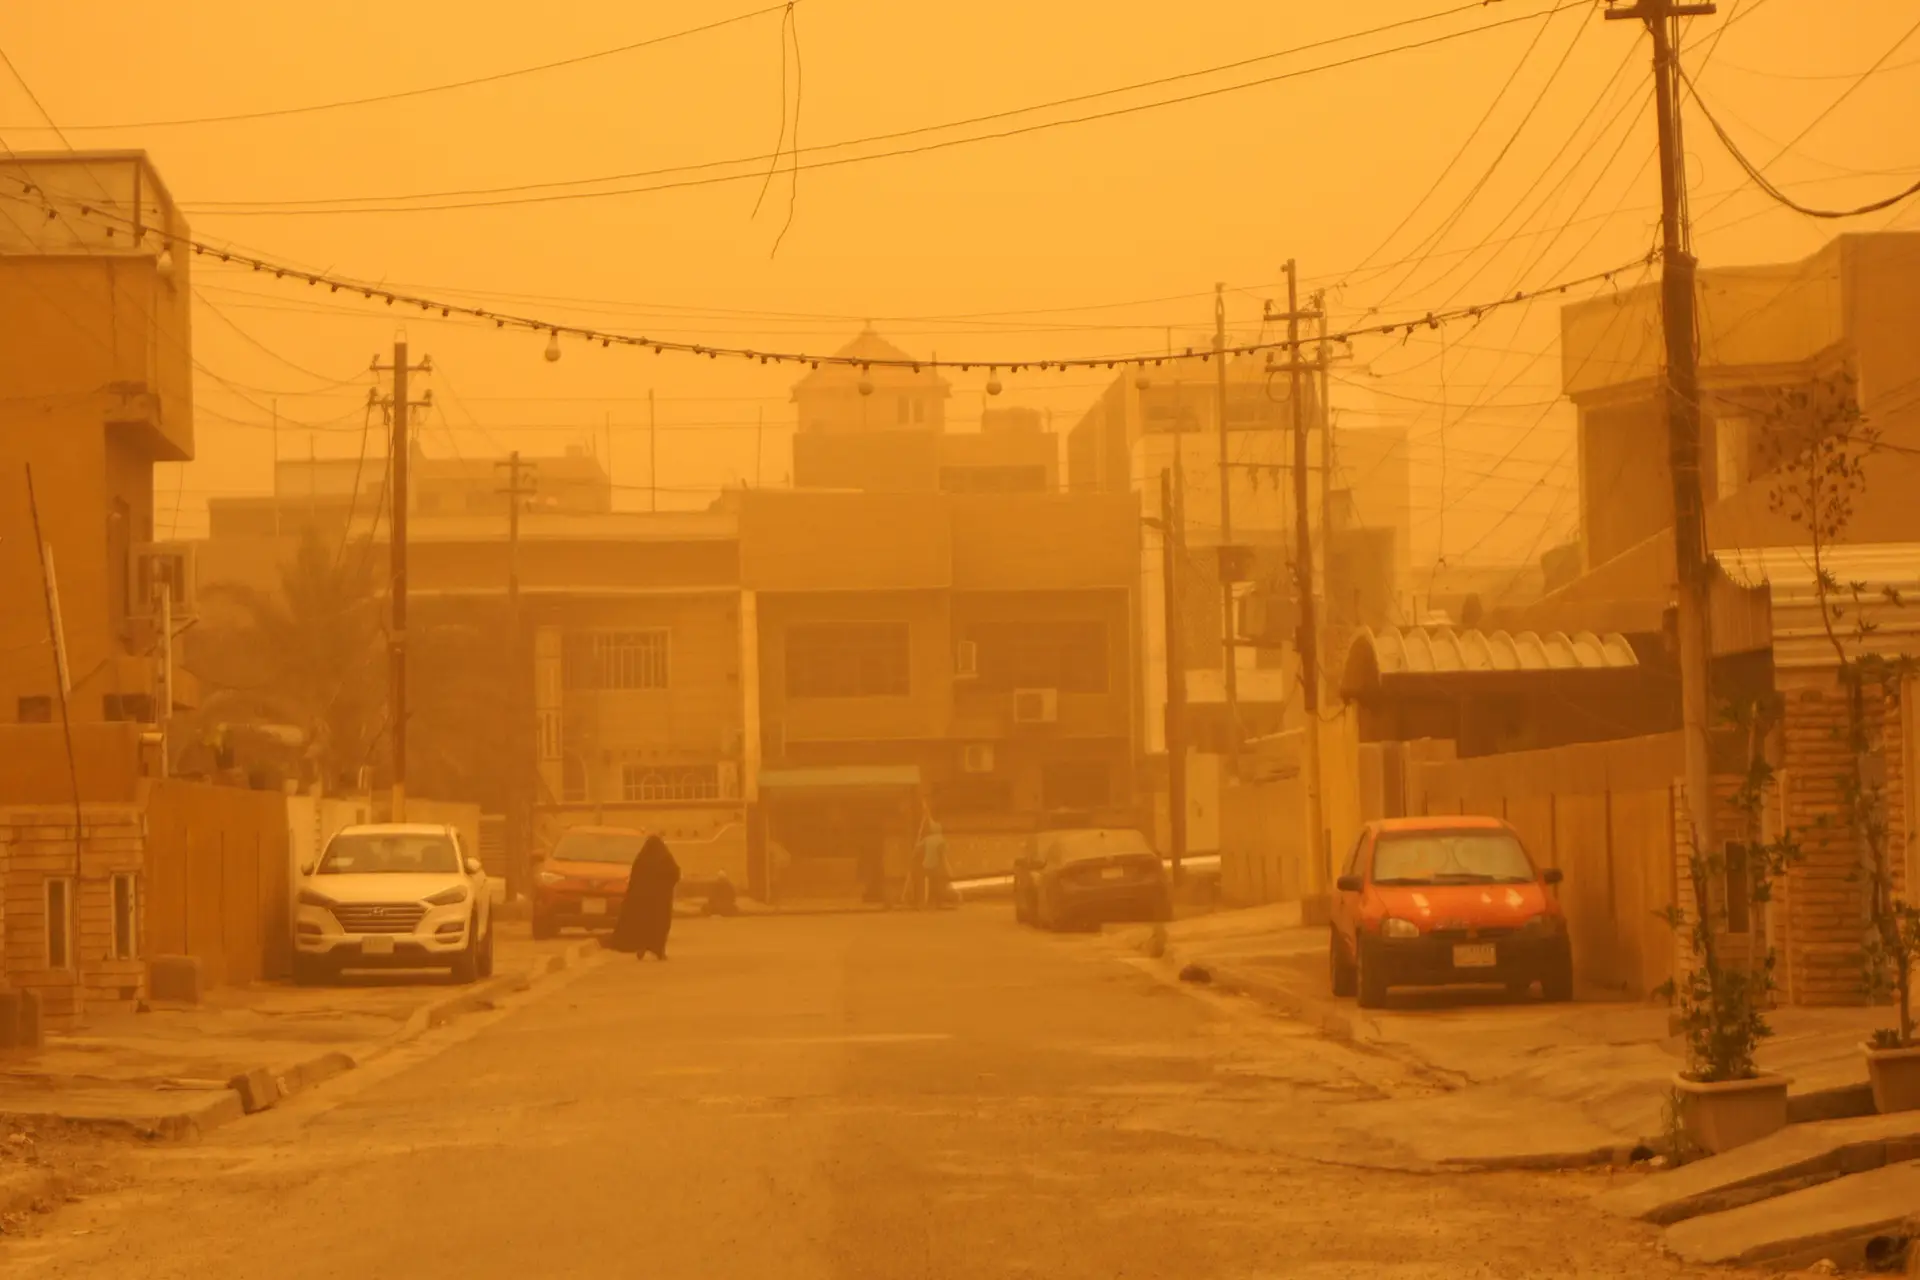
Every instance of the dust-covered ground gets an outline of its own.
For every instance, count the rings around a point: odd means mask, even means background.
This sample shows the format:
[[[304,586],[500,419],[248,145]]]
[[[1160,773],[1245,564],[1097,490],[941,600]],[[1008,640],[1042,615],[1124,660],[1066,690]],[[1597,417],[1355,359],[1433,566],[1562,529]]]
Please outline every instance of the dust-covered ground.
[[[1390,1058],[1360,1053],[1227,999],[1167,986],[1085,938],[1054,938],[1016,929],[999,909],[947,913],[690,921],[679,925],[668,964],[611,956],[501,1009],[442,1030],[389,1058],[188,1148],[120,1149],[125,1187],[98,1186],[0,1241],[0,1271],[10,1277],[457,1277],[478,1280],[530,1277],[1086,1277],[1653,1277],[1692,1274],[1660,1256],[1652,1231],[1602,1218],[1587,1203],[1613,1174],[1441,1174],[1400,1171],[1377,1119],[1382,1100],[1428,1098],[1447,1087]]]

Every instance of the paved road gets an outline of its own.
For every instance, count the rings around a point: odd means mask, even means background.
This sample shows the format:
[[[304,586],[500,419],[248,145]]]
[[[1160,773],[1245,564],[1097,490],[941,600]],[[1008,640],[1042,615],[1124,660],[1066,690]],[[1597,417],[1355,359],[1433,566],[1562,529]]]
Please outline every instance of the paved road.
[[[1356,1053],[1291,1026],[1155,980],[1089,939],[1038,937],[985,907],[949,914],[684,922],[668,965],[609,956],[497,1012],[466,1020],[276,1111],[224,1129],[200,1147],[144,1152],[125,1189],[59,1211],[36,1238],[0,1245],[0,1272],[11,1277],[273,1278],[822,1278],[1402,1277],[1673,1275],[1641,1232],[1601,1222],[1583,1204],[1598,1184],[1588,1175],[1428,1176],[1366,1169],[1367,1142],[1343,1131],[1343,1107],[1434,1089],[1389,1060]]]

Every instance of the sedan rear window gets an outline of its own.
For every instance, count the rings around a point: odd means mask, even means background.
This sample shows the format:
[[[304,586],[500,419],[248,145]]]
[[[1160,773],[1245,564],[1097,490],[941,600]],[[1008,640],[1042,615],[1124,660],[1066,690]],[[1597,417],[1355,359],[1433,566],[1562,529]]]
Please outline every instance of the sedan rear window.
[[[562,836],[554,846],[553,857],[558,860],[626,865],[631,863],[640,851],[643,841],[640,836],[615,833],[592,833],[572,832]]]
[[[452,874],[461,871],[452,841],[443,836],[424,834],[341,833],[330,842],[316,869],[316,874]]]
[[[1520,843],[1513,836],[1499,832],[1435,832],[1382,836],[1374,850],[1372,878],[1376,884],[1518,883],[1532,882],[1536,874]]]
[[[1131,830],[1093,830],[1078,832],[1061,833],[1055,836],[1048,859],[1057,865],[1120,856],[1156,856],[1142,834]]]

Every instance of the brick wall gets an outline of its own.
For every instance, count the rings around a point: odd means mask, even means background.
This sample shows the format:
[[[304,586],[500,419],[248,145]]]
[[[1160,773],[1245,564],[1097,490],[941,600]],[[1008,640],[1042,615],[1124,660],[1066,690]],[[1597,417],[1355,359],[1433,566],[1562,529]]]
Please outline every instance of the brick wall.
[[[1869,886],[1860,852],[1843,814],[1842,780],[1854,767],[1847,741],[1847,700],[1833,672],[1822,672],[1782,681],[1785,700],[1783,773],[1785,820],[1801,841],[1802,857],[1786,876],[1776,932],[1782,955],[1781,984],[1785,998],[1800,1004],[1864,1004],[1860,951],[1867,924]],[[1885,789],[1896,889],[1904,887],[1905,765],[1898,697],[1869,695],[1867,710],[1870,735],[1886,768]]]
[[[130,1008],[144,990],[144,964],[140,956],[144,891],[145,822],[140,808],[127,805],[87,805],[82,812],[84,831],[76,867],[74,811],[69,807],[0,807],[0,920],[0,974],[12,988],[39,990],[49,1026],[72,1027],[89,1009]],[[64,966],[50,966],[47,882],[55,878],[72,882],[70,962]],[[132,875],[135,888],[134,955],[115,958],[114,877],[123,873]]]

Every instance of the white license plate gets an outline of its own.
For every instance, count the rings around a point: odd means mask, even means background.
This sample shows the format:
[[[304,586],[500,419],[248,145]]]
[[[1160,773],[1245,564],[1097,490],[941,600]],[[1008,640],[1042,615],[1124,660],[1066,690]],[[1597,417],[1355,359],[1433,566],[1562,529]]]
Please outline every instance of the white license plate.
[[[1462,969],[1495,967],[1497,963],[1496,947],[1492,944],[1467,944],[1453,947],[1453,962],[1455,967]]]
[[[1108,867],[1101,870],[1101,878],[1105,880],[1122,880],[1127,878],[1127,872],[1125,868],[1119,867]]]
[[[363,938],[360,945],[361,953],[365,956],[391,956],[394,952],[394,939],[389,936],[372,936]]]
[[[582,899],[581,906],[582,915],[593,916],[604,916],[607,912],[607,900],[598,898]]]

